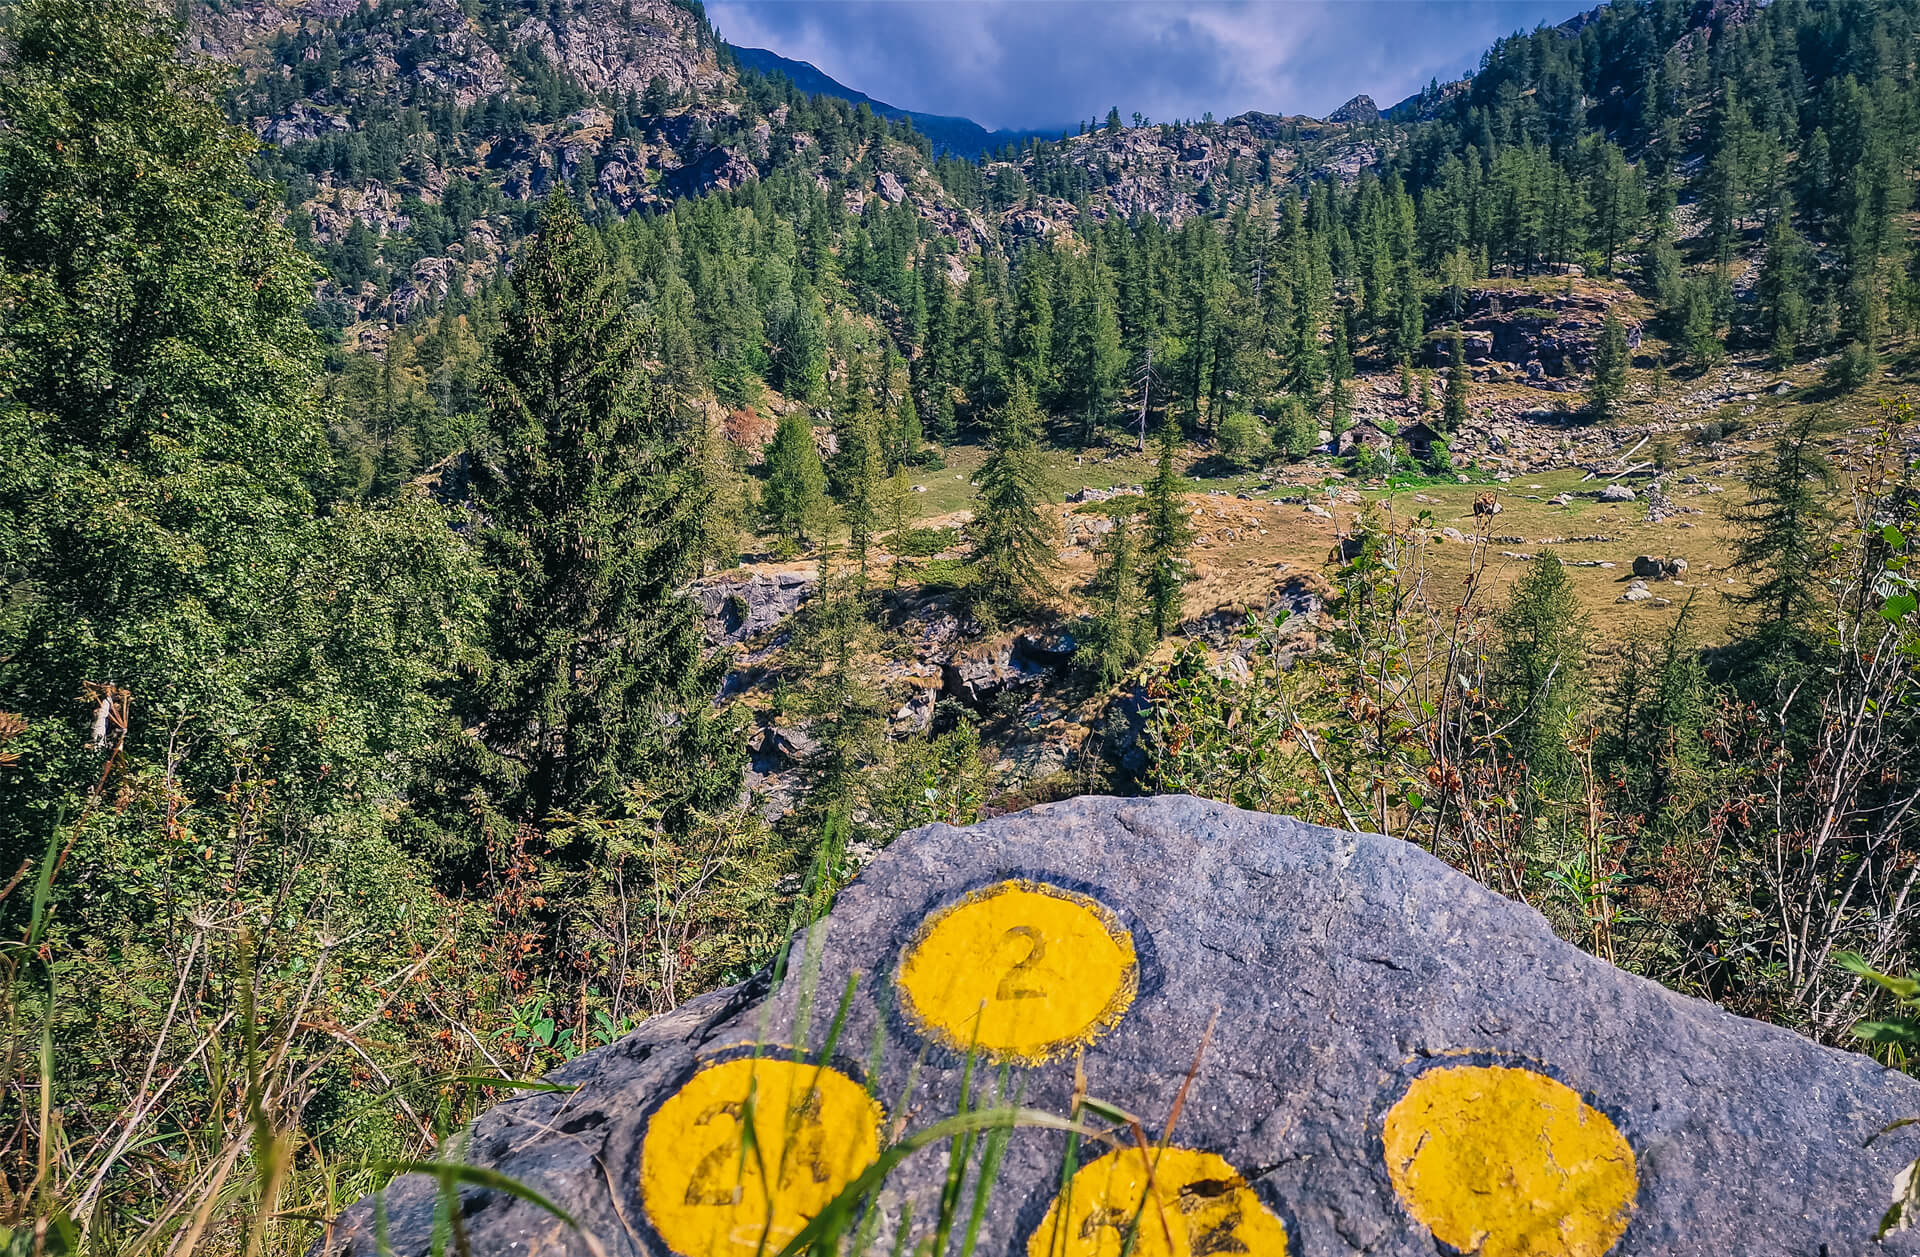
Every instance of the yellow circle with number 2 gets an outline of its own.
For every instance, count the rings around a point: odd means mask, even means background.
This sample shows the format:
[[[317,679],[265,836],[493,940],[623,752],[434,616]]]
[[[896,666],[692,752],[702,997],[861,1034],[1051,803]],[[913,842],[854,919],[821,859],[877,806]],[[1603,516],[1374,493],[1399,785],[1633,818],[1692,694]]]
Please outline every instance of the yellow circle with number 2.
[[[1026,1245],[1028,1257],[1123,1257],[1132,1232],[1131,1257],[1212,1257],[1242,1253],[1251,1257],[1286,1257],[1287,1237],[1283,1223],[1259,1198],[1228,1162],[1213,1153],[1178,1147],[1147,1150],[1129,1146],[1081,1167],[1052,1205]]]
[[[730,1060],[704,1068],[654,1112],[641,1147],[641,1193],[647,1216],[669,1248],[680,1257],[744,1257],[777,1252],[878,1157],[882,1110],[862,1086],[837,1070],[802,1061],[762,1058]]]
[[[1118,1022],[1138,992],[1138,965],[1132,938],[1113,912],[1089,897],[1038,881],[1008,880],[977,890],[931,917],[908,943],[896,978],[906,1016],[924,1032],[956,1051],[980,1050],[997,1059],[1036,1064],[1097,1038]]]
[[[1619,1240],[1630,1222],[1638,1185],[1634,1152],[1610,1119],[1565,1085],[1534,1070],[1503,1066],[1447,1066],[1422,1073],[1387,1114],[1383,1134],[1387,1167],[1397,1193],[1413,1216],[1450,1248],[1487,1257],[1603,1257]]]

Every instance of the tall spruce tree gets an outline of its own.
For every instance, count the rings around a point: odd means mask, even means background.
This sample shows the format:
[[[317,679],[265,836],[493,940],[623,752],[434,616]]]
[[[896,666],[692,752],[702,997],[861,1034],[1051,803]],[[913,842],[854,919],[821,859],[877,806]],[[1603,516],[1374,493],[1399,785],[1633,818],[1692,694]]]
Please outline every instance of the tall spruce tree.
[[[979,500],[969,529],[972,563],[971,600],[976,609],[991,618],[1051,597],[1054,567],[1053,530],[1041,509],[1050,499],[1039,447],[1039,416],[1023,379],[1015,378],[1007,402],[993,415],[989,455],[974,478]]]
[[[1192,528],[1181,497],[1183,483],[1174,466],[1180,432],[1169,415],[1158,436],[1159,456],[1156,472],[1146,487],[1144,553],[1149,624],[1156,639],[1166,637],[1180,622],[1187,571],[1186,556],[1192,542]]]
[[[1790,201],[1776,213],[1765,237],[1765,249],[1756,286],[1759,301],[1761,330],[1766,334],[1775,368],[1783,368],[1793,364],[1810,321],[1807,289],[1810,278],[1809,250],[1793,225]]]
[[[1771,452],[1753,455],[1746,473],[1747,501],[1730,513],[1740,531],[1733,548],[1732,567],[1748,575],[1748,588],[1729,597],[1749,613],[1744,638],[1767,662],[1780,663],[1809,644],[1821,602],[1821,574],[1832,517],[1825,499],[1836,483],[1832,469],[1817,447],[1817,415],[1806,411],[1777,439]]]
[[[791,556],[799,545],[818,539],[826,485],[825,471],[814,440],[812,427],[803,413],[795,409],[782,416],[764,455],[767,478],[761,494],[760,512],[763,525],[775,535],[778,552]]]
[[[1619,418],[1624,410],[1628,388],[1629,353],[1625,328],[1616,310],[1609,306],[1604,318],[1601,334],[1597,342],[1593,366],[1593,377],[1588,392],[1589,411],[1597,420],[1612,421]]]
[[[1449,338],[1450,358],[1447,387],[1443,404],[1442,423],[1448,432],[1457,432],[1469,419],[1469,398],[1471,386],[1471,375],[1466,360],[1464,336],[1456,329]]]
[[[708,712],[719,674],[703,656],[700,613],[684,592],[707,545],[700,534],[705,496],[694,438],[672,420],[673,408],[649,386],[635,320],[586,227],[563,194],[556,193],[543,204],[539,228],[513,272],[514,303],[495,343],[489,447],[476,461],[473,496],[484,523],[478,541],[495,581],[487,617],[488,660],[462,698],[464,724],[478,731],[476,803],[506,818],[537,824],[560,813],[617,807],[629,785],[637,785],[670,812],[710,808],[731,799],[739,781],[739,752]]]

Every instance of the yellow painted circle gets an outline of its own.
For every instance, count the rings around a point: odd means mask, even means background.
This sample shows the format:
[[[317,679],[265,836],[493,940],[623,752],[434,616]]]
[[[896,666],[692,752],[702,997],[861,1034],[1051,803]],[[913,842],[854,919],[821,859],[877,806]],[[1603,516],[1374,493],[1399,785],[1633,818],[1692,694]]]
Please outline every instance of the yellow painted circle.
[[[1121,1257],[1130,1230],[1134,1230],[1133,1257],[1208,1257],[1231,1254],[1253,1257],[1286,1257],[1287,1237],[1283,1222],[1265,1207],[1240,1175],[1221,1157],[1204,1151],[1173,1147],[1144,1151],[1135,1147],[1112,1152],[1078,1170],[1028,1241],[1028,1257]],[[1153,1194],[1149,1200],[1149,1164]]]
[[[1447,1246],[1480,1257],[1603,1257],[1625,1233],[1639,1188],[1634,1153],[1610,1119],[1562,1083],[1530,1069],[1496,1066],[1455,1066],[1431,1070],[1418,1077],[1387,1115],[1384,1131],[1386,1164],[1396,1191],[1413,1216]]]
[[[906,1015],[919,1029],[958,1051],[976,1047],[996,1058],[1040,1064],[1071,1047],[1089,1043],[1119,1022],[1138,990],[1138,965],[1131,936],[1111,911],[1089,897],[1042,883],[1018,880],[997,883],[972,893],[929,919],[907,946],[897,976]]]
[[[766,1058],[732,1060],[704,1068],[654,1113],[641,1148],[641,1194],[646,1213],[663,1240],[680,1257],[750,1257],[759,1252],[775,1253],[878,1156],[882,1110],[861,1085],[836,1070],[802,1062]]]

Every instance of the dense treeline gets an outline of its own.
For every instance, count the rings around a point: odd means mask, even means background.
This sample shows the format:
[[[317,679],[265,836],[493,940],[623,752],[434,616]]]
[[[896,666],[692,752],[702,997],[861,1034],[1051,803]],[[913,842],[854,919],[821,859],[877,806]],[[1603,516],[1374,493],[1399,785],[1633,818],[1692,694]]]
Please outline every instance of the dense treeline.
[[[936,168],[946,203],[985,209],[1068,195],[1080,204],[1072,229],[1044,240],[989,236],[979,254],[956,254],[943,212],[870,194],[874,175],[891,167],[904,179],[925,145],[903,146],[898,128],[829,100],[797,98],[783,81],[747,79],[739,127],[778,115],[773,168],[749,186],[608,227],[609,248],[634,275],[666,342],[691,344],[686,377],[730,406],[756,405],[759,383],[827,412],[830,380],[860,379],[883,413],[892,460],[909,456],[919,433],[941,444],[981,438],[1018,379],[1050,417],[1056,440],[1091,446],[1141,408],[1169,407],[1191,431],[1209,434],[1238,412],[1260,416],[1282,450],[1302,453],[1317,441],[1312,428],[1342,426],[1355,364],[1427,366],[1474,284],[1490,276],[1563,275],[1570,266],[1628,281],[1651,299],[1678,357],[1707,366],[1735,345],[1770,347],[1777,362],[1844,347],[1836,381],[1856,386],[1873,377],[1884,335],[1920,321],[1920,258],[1905,227],[1920,114],[1910,54],[1917,10],[1906,2],[1848,12],[1796,2],[1770,5],[1741,20],[1694,27],[1690,5],[1612,5],[1573,35],[1551,28],[1497,44],[1467,89],[1422,97],[1403,144],[1349,188],[1321,180],[1301,189],[1244,170],[1217,189],[1218,216],[1171,225],[1092,212],[1101,166],[1066,158],[1101,137],[1040,141],[985,168],[945,159]],[[417,394],[449,360],[449,316],[485,329],[486,297],[415,319]],[[394,425],[392,394],[362,385],[387,410],[368,426],[403,432],[414,463],[430,462],[452,446],[435,426],[458,404],[442,385],[432,423]],[[812,133],[839,177],[823,186],[790,137]],[[893,384],[898,363],[910,371],[913,430]],[[848,212],[845,188],[868,189],[859,214]],[[1070,168],[1095,182],[1060,182]]]

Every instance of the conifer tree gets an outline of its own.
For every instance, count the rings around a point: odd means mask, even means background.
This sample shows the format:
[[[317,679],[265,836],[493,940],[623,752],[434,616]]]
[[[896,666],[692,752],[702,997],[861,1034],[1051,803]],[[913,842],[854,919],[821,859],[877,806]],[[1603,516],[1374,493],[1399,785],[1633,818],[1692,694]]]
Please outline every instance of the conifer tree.
[[[870,596],[844,572],[827,572],[797,620],[786,662],[799,713],[808,718],[808,732],[816,746],[802,765],[810,782],[805,804],[816,820],[823,811],[847,815],[862,797],[864,771],[875,763],[884,744],[886,706],[882,692],[873,684],[873,657],[882,645],[867,602]]]
[[[989,455],[974,478],[979,502],[968,532],[972,545],[972,602],[989,616],[1012,612],[1032,602],[1043,601],[1052,594],[1051,572],[1057,564],[1053,549],[1053,531],[1041,508],[1050,500],[1039,448],[1039,417],[1024,381],[1016,379],[1006,404],[994,415]]]
[[[1095,572],[1084,591],[1091,612],[1080,628],[1076,662],[1103,687],[1114,685],[1145,653],[1154,640],[1143,593],[1140,550],[1131,516],[1115,516],[1113,528],[1101,542]]]
[[[1494,662],[1494,689],[1502,705],[1508,744],[1541,784],[1562,784],[1574,769],[1565,734],[1566,718],[1577,709],[1583,693],[1587,626],[1573,587],[1559,559],[1547,550],[1524,568],[1497,620],[1498,644]]]
[[[818,539],[827,478],[813,436],[812,428],[802,412],[795,410],[781,416],[765,455],[767,479],[761,495],[761,514],[763,525],[775,534],[778,553],[792,555],[797,546]]]
[[[1767,337],[1774,365],[1780,369],[1792,364],[1808,325],[1809,309],[1806,292],[1810,280],[1808,248],[1792,225],[1791,202],[1778,210],[1767,232],[1756,294],[1759,298],[1761,328]]]
[[[857,567],[859,580],[864,582],[867,574],[868,551],[874,534],[881,524],[881,497],[885,480],[885,464],[871,406],[856,410],[853,421],[844,426],[836,461],[840,468],[838,495],[843,519],[847,527],[849,548]]]
[[[569,201],[556,192],[543,206],[539,230],[513,271],[514,304],[495,343],[488,453],[475,461],[474,496],[481,519],[480,548],[496,578],[488,615],[489,664],[463,696],[463,723],[481,731],[476,803],[536,824],[560,812],[612,807],[636,781],[666,796],[670,807],[705,809],[733,797],[740,766],[708,712],[718,675],[704,657],[699,611],[684,591],[708,545],[701,531],[707,495],[692,437],[673,421],[673,408],[648,387],[637,322]]]
[[[1164,638],[1180,621],[1192,529],[1181,498],[1183,485],[1173,463],[1179,442],[1179,431],[1169,416],[1159,434],[1159,459],[1156,473],[1146,486],[1144,555],[1149,624],[1156,639]]]
[[[1281,402],[1275,426],[1274,443],[1290,457],[1296,459],[1304,458],[1310,454],[1318,443],[1318,429],[1312,417],[1298,398],[1288,397]]]
[[[1603,320],[1601,334],[1596,345],[1593,367],[1593,378],[1588,393],[1589,412],[1596,418],[1605,421],[1612,421],[1620,417],[1624,409],[1627,394],[1629,354],[1625,327],[1616,310],[1610,306]]]
[[[1447,387],[1443,405],[1442,425],[1450,433],[1457,432],[1469,419],[1469,397],[1471,386],[1471,376],[1467,364],[1463,335],[1456,329],[1450,337],[1450,361]]]
[[[1834,472],[1817,447],[1816,415],[1804,412],[1776,441],[1770,454],[1757,454],[1750,460],[1746,475],[1748,500],[1731,514],[1740,531],[1733,548],[1732,566],[1748,575],[1749,587],[1729,597],[1749,613],[1746,638],[1766,660],[1777,661],[1806,644],[1821,603],[1821,568],[1832,518],[1824,497],[1835,486]]]

